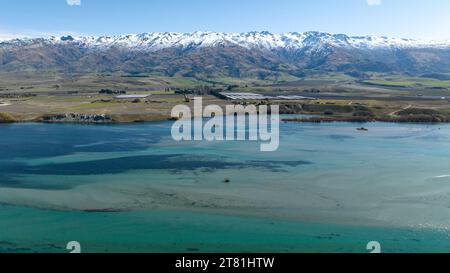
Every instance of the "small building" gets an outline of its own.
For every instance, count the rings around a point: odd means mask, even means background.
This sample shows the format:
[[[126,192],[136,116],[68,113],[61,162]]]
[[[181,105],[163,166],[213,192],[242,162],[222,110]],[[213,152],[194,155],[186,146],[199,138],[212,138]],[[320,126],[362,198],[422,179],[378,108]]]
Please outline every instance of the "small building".
[[[237,93],[223,92],[219,94],[221,97],[232,100],[317,100],[315,99],[317,98],[294,95],[269,96],[253,93]]]
[[[260,94],[252,93],[235,93],[224,92],[220,93],[220,95],[228,99],[235,100],[262,100],[271,99],[274,97],[265,96]]]
[[[107,89],[103,89],[99,91],[99,94],[114,95],[125,95],[127,92],[124,90],[115,90]]]
[[[295,95],[286,95],[284,96],[277,96],[277,99],[282,100],[316,100],[316,98],[310,97],[301,96]]]
[[[115,97],[115,99],[143,99],[147,98],[151,96],[151,94],[145,94],[135,95],[132,94],[128,95],[120,95]]]

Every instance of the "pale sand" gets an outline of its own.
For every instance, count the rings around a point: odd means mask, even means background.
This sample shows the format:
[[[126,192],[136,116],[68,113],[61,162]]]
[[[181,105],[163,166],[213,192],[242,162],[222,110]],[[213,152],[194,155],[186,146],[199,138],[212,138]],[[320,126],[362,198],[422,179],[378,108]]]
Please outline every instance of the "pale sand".
[[[227,215],[254,216],[267,218],[368,226],[382,226],[428,228],[447,230],[449,226],[449,220],[435,215],[448,209],[447,197],[450,196],[450,187],[441,188],[437,191],[430,190],[415,194],[381,199],[375,193],[373,199],[361,192],[356,191],[350,196],[338,191],[331,192],[311,186],[311,189],[294,187],[291,182],[277,182],[275,189],[273,183],[262,182],[257,189],[251,184],[242,184],[232,180],[230,184],[217,183],[212,185],[200,182],[185,183],[181,184],[174,179],[158,183],[136,181],[124,183],[116,178],[109,179],[105,177],[104,182],[82,185],[69,190],[46,190],[1,188],[0,193],[0,202],[6,204],[58,210],[126,212],[130,211],[167,209],[214,213]],[[131,173],[129,178],[139,176],[145,180],[145,175]]]

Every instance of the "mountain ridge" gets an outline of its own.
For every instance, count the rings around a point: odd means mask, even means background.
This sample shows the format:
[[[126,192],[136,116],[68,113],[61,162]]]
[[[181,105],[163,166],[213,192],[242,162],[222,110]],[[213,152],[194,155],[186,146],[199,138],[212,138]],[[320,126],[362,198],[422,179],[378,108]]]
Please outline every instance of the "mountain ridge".
[[[435,48],[446,48],[450,47],[450,39],[441,41],[412,39],[406,38],[395,38],[383,36],[375,36],[371,35],[363,36],[349,36],[345,34],[332,34],[324,32],[313,31],[303,32],[289,32],[280,34],[276,34],[266,31],[256,31],[240,33],[230,33],[206,31],[207,32],[198,31],[189,33],[173,32],[151,32],[136,34],[105,36],[73,36],[71,35],[58,37],[54,36],[47,38],[31,38],[15,39],[0,41],[1,45],[10,45],[31,43],[40,41],[57,44],[66,43],[76,43],[87,47],[98,48],[107,48],[113,46],[119,46],[140,49],[152,49],[159,50],[164,48],[197,46],[204,47],[212,47],[222,45],[227,43],[240,46],[247,48],[256,48],[275,49],[283,48],[296,49],[312,45],[310,44],[325,43],[335,46],[373,49],[387,47],[418,48],[428,47]]]
[[[343,72],[387,72],[420,74],[429,73],[448,73],[450,69],[450,40],[438,42],[373,36],[351,36],[318,32],[275,34],[264,31],[260,32],[234,33],[207,32],[179,33],[175,32],[134,34],[114,36],[72,36],[26,39],[16,39],[0,42],[0,72],[12,72],[24,70],[55,70],[73,72],[114,72],[119,71],[129,73],[157,73],[169,76],[177,75],[188,76],[200,75],[205,76],[257,77],[262,78],[272,75],[286,74],[298,76],[309,70],[324,72],[336,71]]]

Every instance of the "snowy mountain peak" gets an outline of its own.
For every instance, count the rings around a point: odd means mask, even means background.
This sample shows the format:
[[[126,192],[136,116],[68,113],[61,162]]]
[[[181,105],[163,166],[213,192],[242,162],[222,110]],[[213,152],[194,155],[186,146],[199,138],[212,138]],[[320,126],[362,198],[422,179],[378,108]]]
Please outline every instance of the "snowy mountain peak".
[[[318,47],[325,46],[364,49],[395,48],[445,48],[450,47],[450,40],[444,41],[431,41],[384,37],[376,36],[348,36],[344,34],[332,34],[312,31],[303,33],[293,32],[281,34],[274,34],[267,31],[239,33],[206,32],[199,31],[191,33],[161,32],[96,37],[92,36],[69,36],[34,39],[17,39],[3,42],[2,44],[14,45],[15,44],[22,45],[39,42],[55,44],[70,43],[93,49],[102,49],[114,47],[125,47],[131,49],[146,50],[150,50],[154,51],[166,48],[211,47],[222,45],[231,45],[244,47],[250,49],[254,48],[270,50],[279,49],[301,49],[307,47]]]
[[[301,75],[307,70],[348,72],[357,75],[364,71],[407,73],[418,75],[429,73],[450,73],[450,40],[441,42],[373,36],[354,37],[343,34],[332,34],[320,32],[314,32],[274,34],[267,31],[240,33],[206,32],[198,31],[191,33],[166,32],[162,33],[147,33],[97,37],[68,35],[60,37],[25,39],[16,39],[0,43],[0,71],[45,70],[77,71],[82,72],[102,71],[109,72],[123,71],[133,73],[157,73],[171,76],[176,75],[190,76],[197,75],[226,75],[232,77],[252,76],[262,78],[284,74],[296,76]]]

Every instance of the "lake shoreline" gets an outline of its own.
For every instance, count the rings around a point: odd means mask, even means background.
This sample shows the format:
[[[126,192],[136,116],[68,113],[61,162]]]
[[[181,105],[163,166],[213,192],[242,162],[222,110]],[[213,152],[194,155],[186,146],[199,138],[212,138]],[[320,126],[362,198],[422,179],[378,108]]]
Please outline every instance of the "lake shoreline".
[[[60,124],[82,124],[91,125],[114,124],[125,124],[144,123],[159,122],[171,120],[171,116],[159,115],[115,115],[93,114],[83,114],[65,113],[63,114],[48,114],[37,118],[29,119],[24,118],[24,119],[8,116],[5,118],[0,117],[0,124],[27,123],[37,123]]]
[[[313,123],[330,123],[335,122],[358,123],[371,123],[375,122],[398,123],[423,124],[446,124],[450,123],[450,121],[446,120],[445,121],[441,120],[434,119],[433,117],[403,117],[397,118],[399,117],[385,118],[372,118],[350,117],[328,117],[322,116],[324,117],[318,116],[320,117],[300,118],[286,118],[281,120],[284,122]]]
[[[149,123],[174,120],[172,117],[164,115],[114,115],[92,114],[80,114],[66,113],[64,114],[51,114],[32,119],[22,119],[13,117],[0,115],[0,124],[25,123],[38,123],[61,124],[82,124],[91,125],[114,124],[126,124]],[[339,116],[312,116],[314,117],[298,118],[282,118],[281,122],[315,123],[328,123],[337,122],[360,123],[371,123],[376,122],[397,123],[426,124],[446,124],[450,123],[450,120],[444,120],[431,116],[414,116],[392,117],[361,117]],[[298,114],[282,114],[287,115],[298,116]]]

